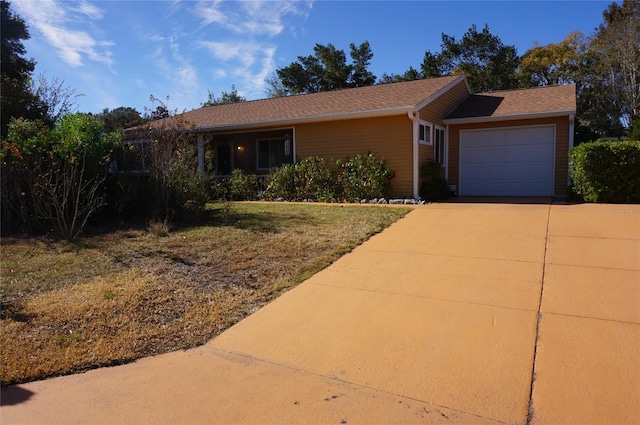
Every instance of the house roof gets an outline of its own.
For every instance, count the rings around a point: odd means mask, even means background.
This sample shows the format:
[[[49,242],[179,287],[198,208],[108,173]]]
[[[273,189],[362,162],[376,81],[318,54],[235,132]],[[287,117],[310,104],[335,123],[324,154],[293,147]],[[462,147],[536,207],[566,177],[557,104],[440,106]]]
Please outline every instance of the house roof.
[[[286,125],[301,122],[321,121],[329,119],[352,118],[399,114],[415,109],[417,105],[431,98],[436,97],[451,86],[464,79],[461,75],[378,85],[333,91],[273,98],[200,108],[185,113],[183,117],[186,122],[192,123],[196,129],[228,129],[236,127],[255,127],[269,125]]]
[[[576,112],[576,88],[574,83],[569,85],[538,87],[534,88],[474,94],[470,96],[447,116],[444,121],[447,124],[526,118],[549,116],[568,115]]]

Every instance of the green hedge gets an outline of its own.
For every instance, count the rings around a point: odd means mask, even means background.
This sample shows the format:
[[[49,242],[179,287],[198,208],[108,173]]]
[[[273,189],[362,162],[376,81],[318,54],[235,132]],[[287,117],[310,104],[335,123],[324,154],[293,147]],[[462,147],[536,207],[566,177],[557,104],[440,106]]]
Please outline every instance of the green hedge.
[[[597,141],[578,145],[570,150],[570,165],[572,180],[572,189],[574,193],[589,202],[617,203],[634,202],[640,202],[640,141],[602,142]]]
[[[302,200],[309,199],[323,202],[344,201],[358,201],[362,199],[370,199],[389,196],[391,188],[391,183],[394,173],[388,166],[384,159],[377,159],[375,155],[370,152],[366,154],[359,154],[346,161],[336,161],[335,167],[328,165],[324,158],[315,156],[305,158],[295,164],[287,164],[272,171],[269,176],[269,184],[262,196],[266,199]]]

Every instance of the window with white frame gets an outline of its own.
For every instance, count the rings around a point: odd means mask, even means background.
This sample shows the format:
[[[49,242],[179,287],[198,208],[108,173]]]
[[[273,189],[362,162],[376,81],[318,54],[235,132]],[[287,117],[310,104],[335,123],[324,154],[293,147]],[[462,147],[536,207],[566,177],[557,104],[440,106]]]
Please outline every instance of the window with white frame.
[[[268,170],[272,168],[280,166],[287,163],[291,163],[292,153],[292,141],[288,138],[279,138],[275,139],[261,139],[257,140],[257,170]]]
[[[421,144],[431,145],[432,143],[431,133],[432,127],[431,123],[423,120],[419,120],[419,126],[418,139]]]
[[[435,140],[434,149],[434,158],[437,163],[441,165],[445,165],[445,129],[436,125],[434,133],[434,142]]]

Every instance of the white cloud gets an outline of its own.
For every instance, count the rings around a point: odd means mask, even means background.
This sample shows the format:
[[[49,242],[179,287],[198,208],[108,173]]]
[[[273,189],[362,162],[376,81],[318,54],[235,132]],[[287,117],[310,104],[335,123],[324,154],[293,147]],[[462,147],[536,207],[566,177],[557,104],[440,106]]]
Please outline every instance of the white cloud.
[[[104,14],[103,10],[91,4],[86,1],[82,1],[75,9],[71,9],[93,20],[99,20],[103,18]]]
[[[219,68],[213,71],[216,78],[226,77],[229,72],[234,76],[239,78],[242,84],[247,85],[250,91],[254,93],[262,92],[265,78],[275,70],[275,63],[274,58],[276,50],[276,46],[271,44],[263,44],[256,41],[236,41],[220,42],[204,41],[199,44],[209,51],[214,58],[228,65],[228,69],[223,69]]]
[[[214,70],[213,71],[213,77],[216,79],[221,79],[226,77],[227,75],[227,71],[221,68],[219,68]]]
[[[95,6],[83,1],[76,5],[66,2],[55,0],[32,1],[24,0],[15,0],[14,4],[19,14],[24,18],[28,25],[34,27],[41,32],[48,43],[58,51],[62,60],[72,67],[79,67],[83,65],[83,58],[111,66],[113,62],[113,55],[109,48],[115,44],[110,41],[99,41],[86,31],[79,29],[72,28],[72,21],[78,21],[83,29],[87,27],[81,23],[88,18],[96,21],[103,17],[103,11]]]
[[[279,1],[263,0],[232,2],[217,0],[212,1],[199,1],[193,9],[194,13],[201,19],[203,25],[209,25],[214,24],[239,34],[275,36],[281,33],[285,27],[283,18],[288,15],[298,15],[307,16],[312,6],[313,1]]]

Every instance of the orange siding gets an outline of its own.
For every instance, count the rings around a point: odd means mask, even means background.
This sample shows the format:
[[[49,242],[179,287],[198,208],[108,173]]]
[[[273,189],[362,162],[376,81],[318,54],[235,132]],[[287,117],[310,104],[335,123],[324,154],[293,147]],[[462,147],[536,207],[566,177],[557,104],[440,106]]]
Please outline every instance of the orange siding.
[[[322,123],[314,123],[297,125],[295,131],[296,155],[298,159],[310,156],[320,156],[331,162],[371,151],[379,158],[384,158],[396,173],[392,183],[393,196],[412,196],[413,192],[412,173],[412,149],[413,131],[412,122],[407,115],[362,119],[344,120]]]
[[[551,124],[555,124],[556,128],[556,148],[555,171],[555,196],[565,196],[567,192],[568,166],[569,126],[569,117],[564,117],[546,118],[522,120],[449,125],[449,184],[459,185],[459,136],[461,130],[468,130],[494,128]]]
[[[424,108],[420,110],[420,119],[422,119],[439,125],[444,126],[442,120],[469,96],[469,92],[465,81],[460,81],[459,83],[430,103]]]
[[[464,80],[459,83],[430,103],[424,108],[420,110],[420,119],[445,127],[442,120],[468,97],[469,93],[467,85]],[[419,167],[427,161],[434,159],[434,149],[433,145],[420,145],[419,150]],[[434,140],[434,132],[435,128],[432,128],[431,140]],[[420,181],[422,180],[422,176],[420,176]]]

